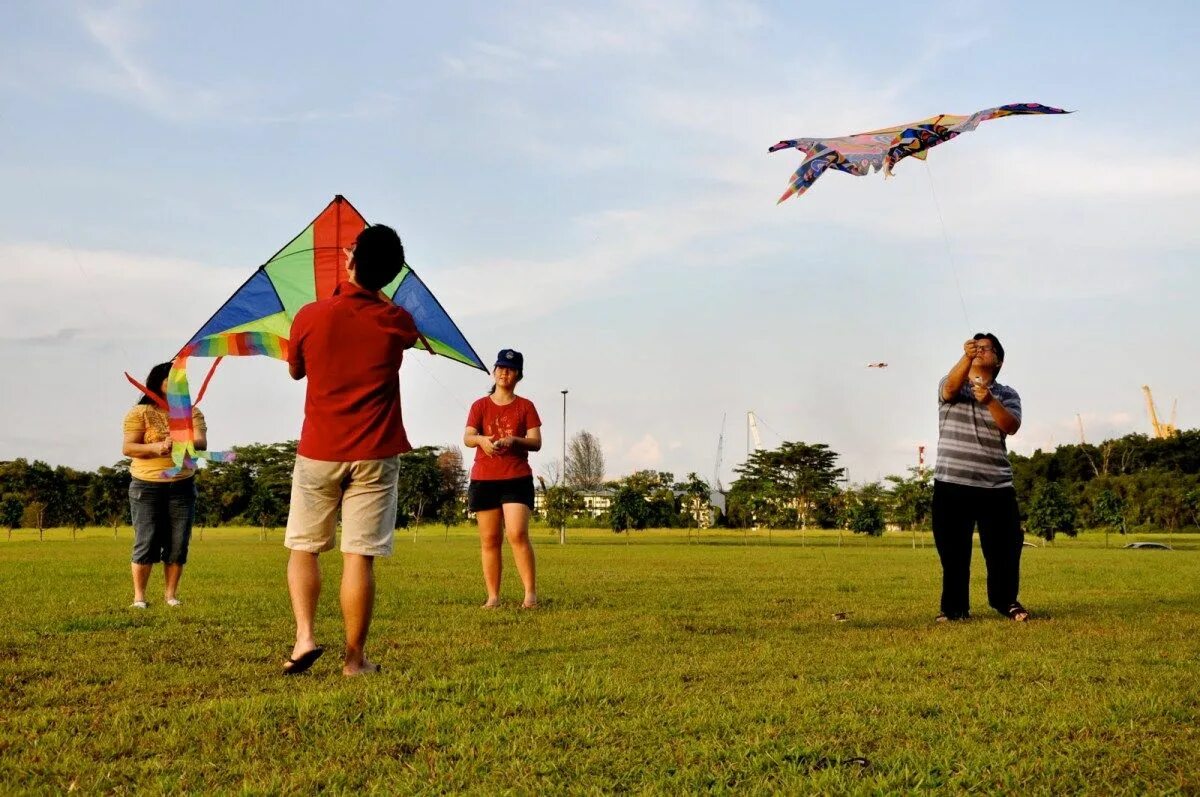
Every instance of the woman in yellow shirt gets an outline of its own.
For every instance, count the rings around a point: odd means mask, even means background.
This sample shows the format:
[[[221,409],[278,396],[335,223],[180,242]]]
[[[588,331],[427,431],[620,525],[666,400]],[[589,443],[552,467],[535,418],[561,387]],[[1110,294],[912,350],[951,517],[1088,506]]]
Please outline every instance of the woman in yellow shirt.
[[[134,593],[133,608],[145,609],[148,605],[145,594],[153,564],[160,561],[164,564],[165,602],[170,606],[180,605],[177,593],[183,567],[187,559],[195,508],[196,492],[194,472],[186,469],[174,477],[165,477],[163,471],[173,467],[168,414],[146,395],[124,417],[123,455],[131,458],[129,496],[134,535],[131,564]],[[172,364],[168,362],[154,366],[144,384],[147,388],[165,399],[165,382]],[[206,449],[206,423],[198,409],[192,408],[196,449]]]

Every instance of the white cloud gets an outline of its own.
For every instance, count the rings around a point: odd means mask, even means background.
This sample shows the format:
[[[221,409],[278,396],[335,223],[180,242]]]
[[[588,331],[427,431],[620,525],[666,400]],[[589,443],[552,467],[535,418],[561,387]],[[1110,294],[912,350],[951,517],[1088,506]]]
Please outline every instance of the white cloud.
[[[210,267],[186,260],[117,251],[77,250],[66,246],[42,243],[0,244],[0,337],[9,340],[37,340],[43,343],[83,340],[93,342],[155,338],[165,329],[178,330],[180,325],[194,324],[184,335],[195,331],[250,274],[244,269]]]
[[[542,259],[491,258],[440,272],[434,290],[457,295],[456,313],[464,317],[498,315],[533,318],[580,301],[595,301],[622,289],[617,280],[639,267],[684,268],[688,262],[687,249],[701,242],[718,241],[725,235],[740,233],[765,223],[784,224],[787,219],[765,217],[771,209],[753,189],[735,189],[636,208],[606,210],[580,216],[568,224],[570,254]],[[781,244],[760,243],[755,246],[733,246],[718,259],[709,255],[705,261],[729,266],[777,250]],[[537,285],[537,296],[531,301],[529,285]],[[479,285],[487,285],[487,291],[476,290]]]
[[[551,58],[532,56],[514,47],[478,41],[470,42],[459,54],[443,56],[443,61],[452,76],[498,83],[513,81],[531,71],[553,70],[558,64]]]
[[[656,468],[662,461],[662,453],[660,444],[651,434],[647,433],[629,448],[625,456],[631,470]]]
[[[102,8],[94,6],[82,8],[79,18],[85,30],[106,56],[106,63],[98,67],[94,65],[82,71],[84,80],[98,90],[142,107],[146,111],[173,121],[218,116],[227,110],[227,99],[219,92],[173,81],[156,71],[142,59],[136,47],[147,33],[140,14],[145,4],[139,0],[124,0]]]
[[[517,34],[519,39],[560,58],[588,58],[602,55],[620,57],[658,55],[679,42],[692,41],[713,35],[750,31],[762,25],[765,17],[755,4],[747,2],[704,2],[700,0],[623,0],[603,7],[559,6]]]
[[[538,72],[554,70],[585,61],[657,57],[681,43],[694,42],[718,35],[743,34],[761,27],[767,18],[756,4],[739,0],[706,3],[701,0],[623,0],[595,7],[569,4],[538,8],[535,12],[500,20],[502,42],[473,40],[442,59],[451,76],[493,82],[512,82]]]
[[[176,123],[211,121],[240,125],[279,125],[377,119],[395,115],[407,100],[402,92],[420,84],[417,80],[405,80],[390,84],[401,92],[361,91],[351,95],[339,94],[333,106],[279,107],[278,92],[244,79],[224,79],[219,83],[188,81],[174,78],[145,55],[144,43],[159,31],[151,29],[146,20],[147,3],[143,0],[117,0],[107,5],[85,5],[78,12],[79,24],[99,49],[101,61],[84,54],[75,67],[74,79],[88,89],[136,106],[150,115]]]

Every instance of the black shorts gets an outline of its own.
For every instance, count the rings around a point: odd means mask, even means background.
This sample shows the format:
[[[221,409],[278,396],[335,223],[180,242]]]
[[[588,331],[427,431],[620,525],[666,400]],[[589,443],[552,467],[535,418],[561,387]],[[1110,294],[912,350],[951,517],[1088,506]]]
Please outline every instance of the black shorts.
[[[469,511],[476,512],[501,508],[502,504],[524,504],[532,510],[534,506],[534,490],[533,479],[531,475],[517,478],[500,480],[470,480],[467,497]]]

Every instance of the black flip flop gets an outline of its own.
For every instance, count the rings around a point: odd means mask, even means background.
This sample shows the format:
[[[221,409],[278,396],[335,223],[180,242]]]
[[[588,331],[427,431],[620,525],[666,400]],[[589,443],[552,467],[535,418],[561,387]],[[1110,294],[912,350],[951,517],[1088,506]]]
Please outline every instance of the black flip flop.
[[[282,671],[285,676],[296,675],[300,674],[310,669],[315,662],[319,659],[324,652],[323,646],[319,646],[294,659],[289,657],[287,664],[291,666],[285,666]]]

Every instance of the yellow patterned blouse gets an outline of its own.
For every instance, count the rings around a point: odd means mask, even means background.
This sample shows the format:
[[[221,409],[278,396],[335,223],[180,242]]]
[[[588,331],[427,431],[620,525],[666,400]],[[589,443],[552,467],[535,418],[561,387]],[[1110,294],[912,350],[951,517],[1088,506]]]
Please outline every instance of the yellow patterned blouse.
[[[142,433],[142,442],[147,444],[161,442],[170,438],[167,412],[154,405],[148,404],[137,404],[124,417],[124,434],[138,432]],[[184,469],[178,477],[171,479],[163,477],[163,471],[174,466],[170,456],[149,458],[132,457],[130,471],[132,476],[140,480],[154,482],[163,482],[176,481],[188,478],[193,475],[194,471]],[[193,423],[197,435],[206,435],[207,430],[203,414],[193,406]]]

